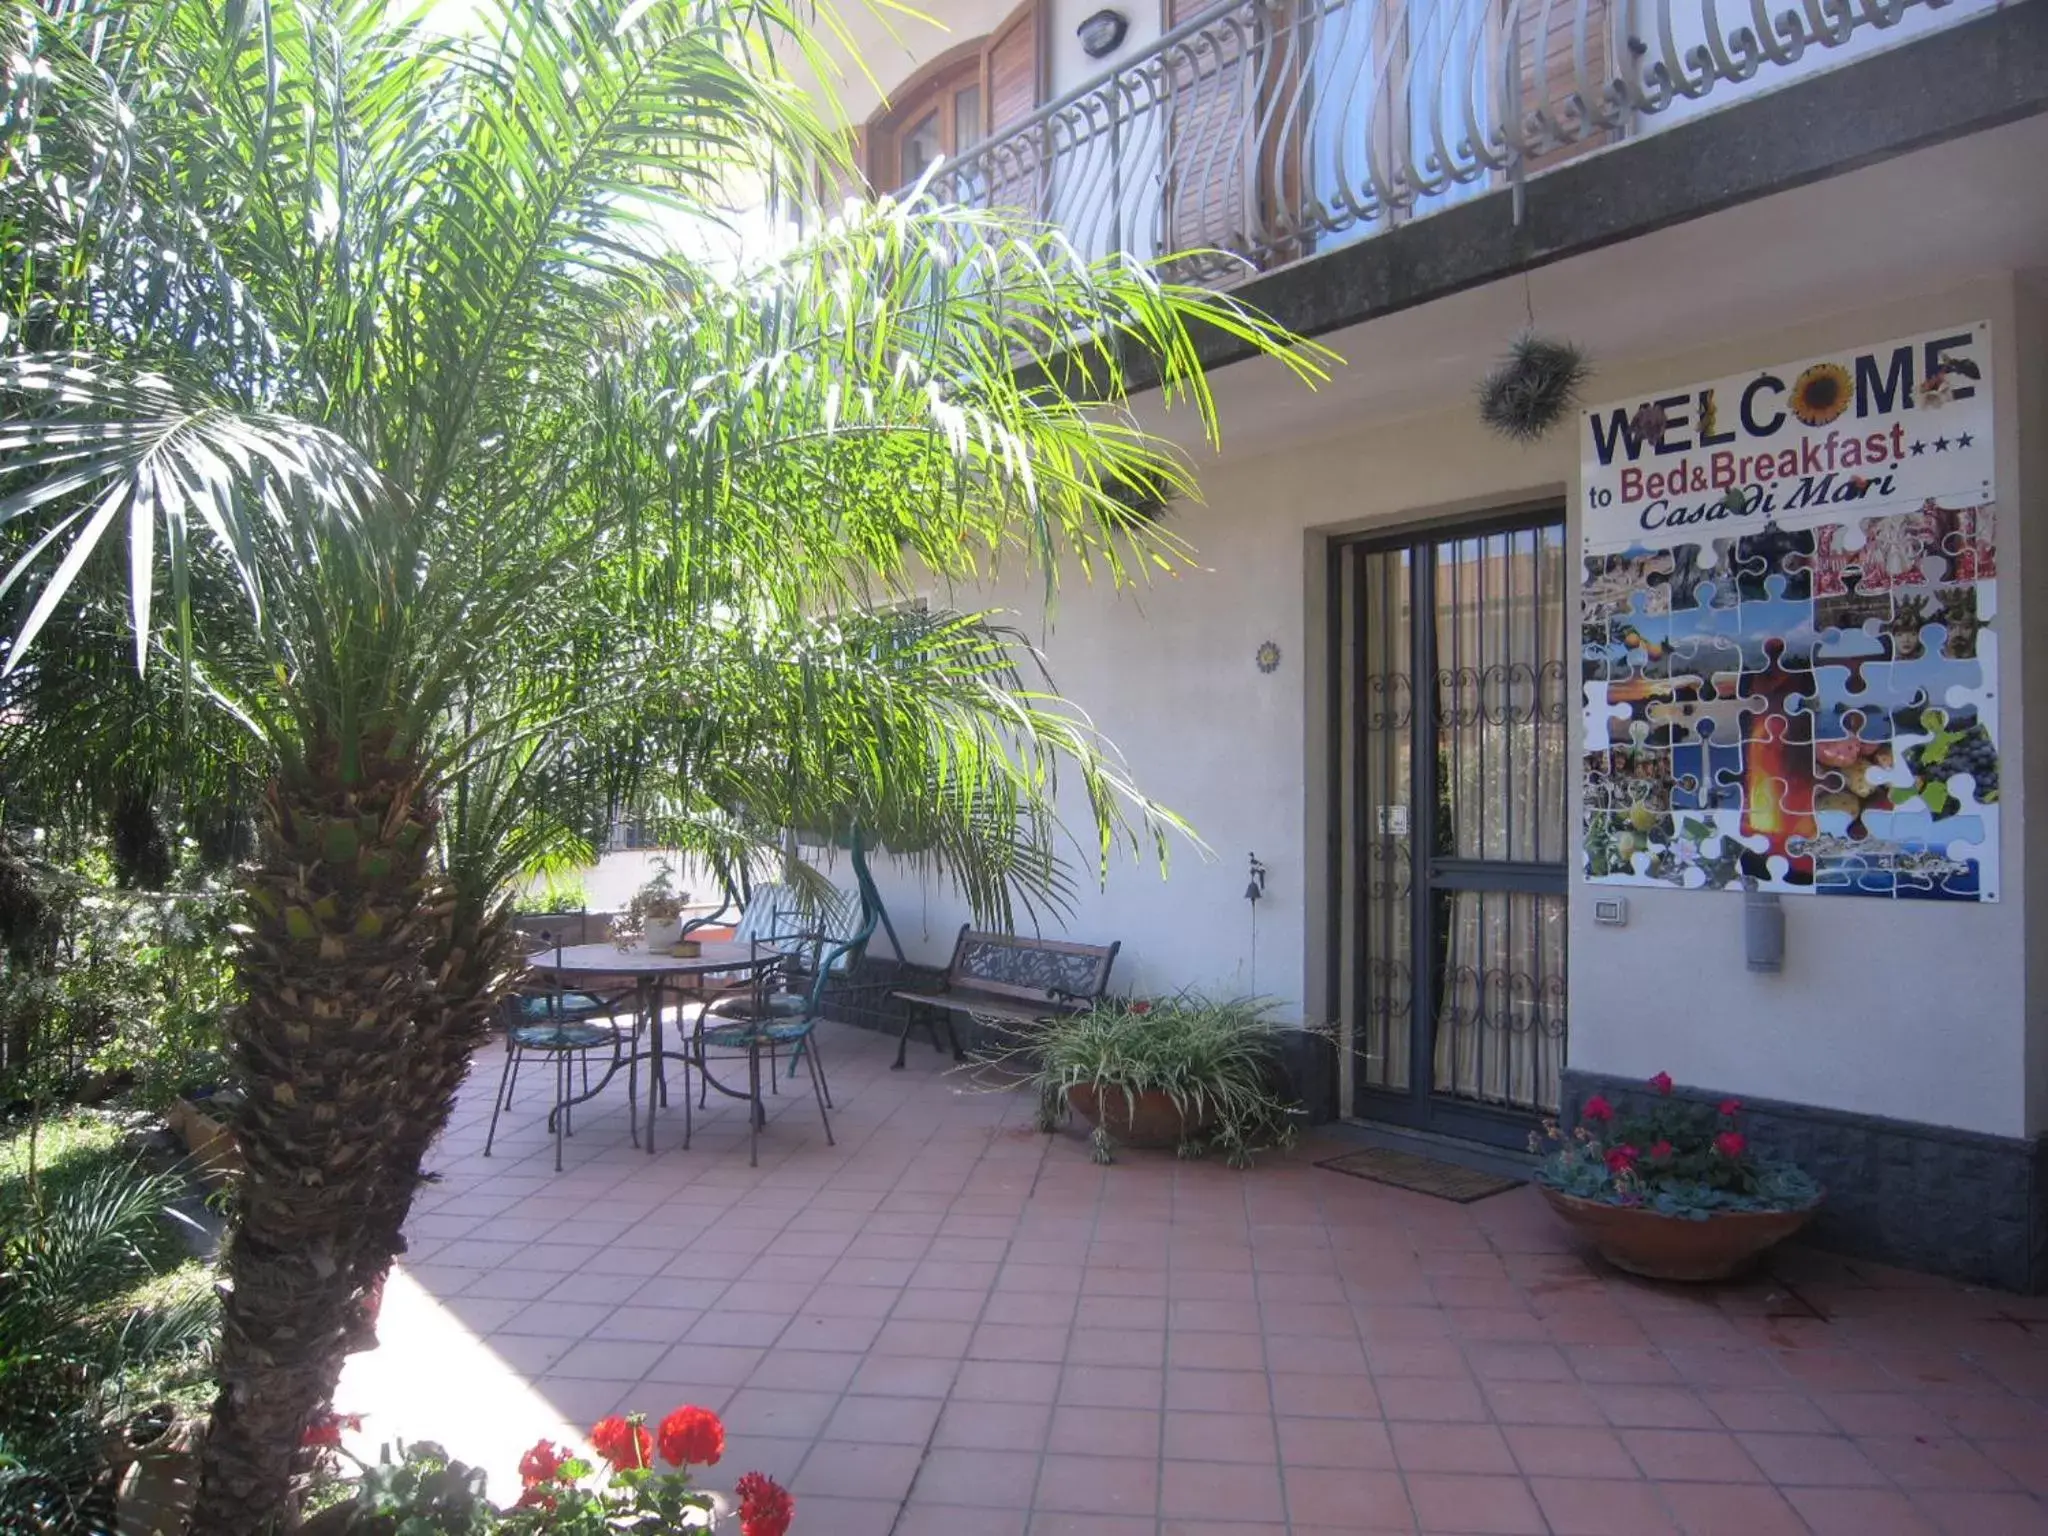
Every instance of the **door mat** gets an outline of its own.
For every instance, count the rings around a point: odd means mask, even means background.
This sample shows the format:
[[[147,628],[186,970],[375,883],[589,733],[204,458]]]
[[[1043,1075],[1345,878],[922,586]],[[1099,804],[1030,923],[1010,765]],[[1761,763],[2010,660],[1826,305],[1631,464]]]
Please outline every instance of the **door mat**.
[[[1460,1203],[1471,1203],[1520,1186],[1523,1181],[1388,1148],[1366,1148],[1318,1161],[1315,1166]]]

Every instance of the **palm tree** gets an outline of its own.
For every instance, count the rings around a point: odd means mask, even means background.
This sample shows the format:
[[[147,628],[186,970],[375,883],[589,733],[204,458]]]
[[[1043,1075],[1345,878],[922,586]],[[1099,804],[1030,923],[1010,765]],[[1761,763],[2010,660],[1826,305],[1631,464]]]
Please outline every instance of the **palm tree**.
[[[8,672],[65,669],[52,624],[123,630],[139,671],[168,670],[187,714],[228,723],[261,779],[258,852],[243,868],[245,1001],[227,1025],[247,1099],[216,1398],[193,1529],[242,1536],[289,1512],[303,1428],[329,1398],[366,1298],[392,1260],[428,1145],[516,967],[504,900],[521,867],[575,842],[619,803],[656,805],[685,843],[730,863],[795,818],[858,815],[925,849],[988,911],[1061,894],[1051,797],[1056,769],[1079,779],[1098,859],[1172,825],[992,621],[877,612],[916,585],[1028,561],[1051,583],[1062,560],[1118,581],[1177,552],[1118,499],[1130,481],[1193,490],[1185,460],[1130,412],[1131,359],[1215,433],[1194,337],[1212,327],[1315,375],[1319,360],[1243,307],[1119,262],[1087,265],[1056,235],[993,214],[914,203],[837,219],[735,271],[690,256],[678,228],[716,220],[732,185],[793,185],[842,149],[776,61],[816,34],[791,0],[500,0],[460,34],[431,34],[380,0],[51,0],[5,14],[8,130],[0,151],[0,533],[10,545]]]

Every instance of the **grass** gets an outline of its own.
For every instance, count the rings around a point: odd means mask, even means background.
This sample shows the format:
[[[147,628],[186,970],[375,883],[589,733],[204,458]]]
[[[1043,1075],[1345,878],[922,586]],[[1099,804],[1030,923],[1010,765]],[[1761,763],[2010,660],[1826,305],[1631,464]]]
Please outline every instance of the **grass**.
[[[150,1117],[132,1112],[75,1108],[44,1117],[38,1126],[19,1120],[0,1129],[0,1234],[21,1230],[33,1201],[46,1204],[109,1173],[137,1162],[139,1133],[151,1123]],[[208,1275],[208,1267],[192,1256],[176,1228],[168,1220],[158,1224],[142,1243],[142,1252],[157,1275],[133,1289],[143,1305],[154,1298],[150,1288],[170,1281],[181,1268]],[[116,1290],[90,1300],[90,1306],[113,1305],[132,1293]],[[34,1176],[31,1180],[32,1144]]]
[[[20,1234],[28,1229],[33,1213],[151,1162],[139,1146],[139,1134],[152,1123],[148,1116],[129,1111],[75,1108],[52,1114],[33,1127],[24,1119],[0,1128],[0,1234]],[[135,1229],[132,1260],[94,1270],[85,1283],[70,1290],[70,1311],[89,1332],[117,1331],[123,1320],[138,1314],[163,1314],[203,1305],[217,1280],[212,1265],[193,1254],[171,1216]],[[202,1409],[211,1396],[210,1380],[194,1374],[190,1357],[141,1358],[113,1385],[112,1398],[132,1405],[169,1399],[191,1409]]]

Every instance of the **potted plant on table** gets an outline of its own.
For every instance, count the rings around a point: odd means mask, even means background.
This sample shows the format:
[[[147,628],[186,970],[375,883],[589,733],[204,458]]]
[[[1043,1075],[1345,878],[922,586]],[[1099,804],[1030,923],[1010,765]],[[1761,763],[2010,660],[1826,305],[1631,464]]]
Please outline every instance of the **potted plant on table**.
[[[1115,1147],[1176,1148],[1183,1157],[1221,1149],[1233,1166],[1247,1166],[1255,1149],[1291,1143],[1299,1118],[1284,1091],[1279,1052],[1286,1028],[1271,1019],[1273,1004],[1263,999],[1216,1000],[1190,993],[1157,1001],[1106,999],[1081,1012],[1039,1020],[980,1053],[980,1064],[1022,1071],[1039,1093],[1039,1128],[1050,1133],[1071,1112],[1092,1124],[1091,1149],[1096,1162],[1111,1162]]]
[[[672,953],[681,942],[683,912],[689,901],[689,893],[676,888],[674,866],[667,859],[657,859],[653,864],[654,873],[633,896],[621,921],[620,937],[629,943],[632,935],[638,934],[648,953]]]
[[[1673,1098],[1673,1079],[1661,1071],[1647,1083],[1656,1097],[1646,1113],[1620,1113],[1603,1094],[1590,1097],[1579,1110],[1579,1124],[1568,1133],[1549,1121],[1542,1137],[1531,1135],[1531,1150],[1549,1149],[1534,1178],[1553,1209],[1615,1266],[1650,1278],[1683,1281],[1724,1279],[1808,1223],[1824,1196],[1820,1186],[1794,1164],[1757,1155],[1742,1127],[1740,1100],[1726,1099],[1714,1106]]]

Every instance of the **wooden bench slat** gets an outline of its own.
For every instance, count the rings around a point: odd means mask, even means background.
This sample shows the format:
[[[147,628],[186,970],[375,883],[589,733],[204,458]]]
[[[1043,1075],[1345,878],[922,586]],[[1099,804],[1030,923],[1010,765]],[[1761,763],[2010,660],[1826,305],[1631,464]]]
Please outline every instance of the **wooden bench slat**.
[[[973,1013],[1025,1022],[1033,1022],[1050,1014],[1074,1012],[1076,1007],[1043,1000],[1035,1005],[1021,1004],[1016,1000],[992,994],[969,992],[934,993],[899,990],[890,995],[895,998],[956,1012]]]

